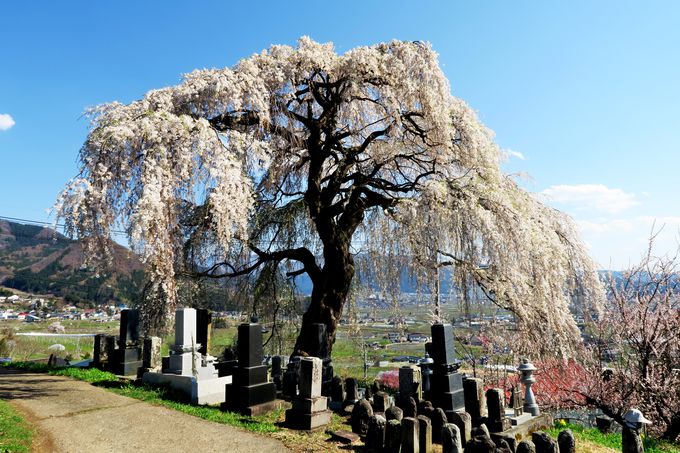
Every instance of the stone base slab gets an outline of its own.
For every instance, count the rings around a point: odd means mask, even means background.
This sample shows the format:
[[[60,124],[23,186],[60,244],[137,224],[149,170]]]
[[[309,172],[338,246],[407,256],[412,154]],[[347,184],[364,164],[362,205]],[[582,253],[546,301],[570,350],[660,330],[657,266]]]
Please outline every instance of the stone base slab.
[[[225,402],[225,386],[231,384],[231,376],[209,379],[197,379],[192,376],[186,376],[180,375],[149,372],[144,374],[142,378],[142,382],[152,385],[168,385],[172,388],[184,394],[192,404],[203,405],[219,404]]]
[[[327,397],[303,398],[298,398],[293,399],[292,405],[293,409],[301,413],[314,413],[327,410],[328,406]]]
[[[287,426],[293,429],[306,430],[311,431],[320,428],[329,424],[331,420],[331,411],[326,410],[310,414],[302,413],[294,409],[290,409],[286,411],[285,422]]]

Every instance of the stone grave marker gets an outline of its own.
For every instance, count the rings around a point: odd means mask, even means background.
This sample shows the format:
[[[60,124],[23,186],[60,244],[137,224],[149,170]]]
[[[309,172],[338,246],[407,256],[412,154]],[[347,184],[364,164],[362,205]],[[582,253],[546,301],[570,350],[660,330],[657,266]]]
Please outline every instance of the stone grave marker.
[[[460,434],[457,426],[450,423],[446,423],[442,428],[441,438],[442,442],[442,449],[443,453],[463,453],[463,446],[461,440]]]
[[[401,443],[402,439],[401,430],[401,422],[397,420],[387,420],[385,439],[385,453],[400,453],[401,449]]]
[[[502,389],[489,389],[486,393],[486,400],[488,411],[487,421],[486,424],[490,432],[495,433],[505,431],[511,427],[511,421],[505,416],[504,397]]]
[[[305,357],[300,360],[299,373],[299,395],[294,399],[292,408],[286,411],[286,424],[290,427],[296,429],[313,430],[326,425],[331,421],[331,413],[327,407],[327,397],[321,395],[322,375],[322,360],[315,357]]]
[[[470,415],[473,426],[479,426],[488,415],[486,404],[486,399],[484,393],[484,389],[482,380],[478,378],[466,378],[463,382],[465,411]]]
[[[109,349],[109,357],[110,367],[115,374],[126,376],[137,375],[138,368],[142,367],[141,354],[141,349],[139,339],[139,311],[135,309],[123,309],[120,315],[120,328],[118,340],[118,348],[114,354],[115,358],[111,363],[111,352]]]
[[[419,439],[420,453],[433,453],[432,431],[432,427],[431,420],[427,417],[420,414],[417,418],[419,425]]]
[[[200,350],[201,344],[197,342],[197,310],[192,308],[180,308],[175,311],[175,343],[169,347],[170,355],[167,359],[161,358],[162,365],[161,370],[145,372],[142,376],[142,382],[152,385],[168,385],[182,394],[193,404],[216,404],[225,402],[225,387],[233,381],[231,376],[220,377],[218,370],[215,365],[216,359],[212,356],[201,354]],[[148,342],[149,350],[149,365],[153,364],[157,367],[160,354],[160,339],[154,341],[151,337]]]
[[[419,424],[417,419],[412,417],[404,417],[401,422],[402,439],[401,450],[402,453],[420,453],[419,434]]]
[[[368,451],[382,452],[385,445],[385,437],[387,421],[382,415],[375,414],[369,418],[368,427],[366,437],[365,446]]]
[[[256,322],[239,324],[238,329],[238,366],[233,377],[233,383],[227,386],[225,408],[237,411],[249,416],[258,415],[271,411],[277,407],[275,384],[267,381],[267,366],[262,364],[264,354],[262,340],[262,326]]]

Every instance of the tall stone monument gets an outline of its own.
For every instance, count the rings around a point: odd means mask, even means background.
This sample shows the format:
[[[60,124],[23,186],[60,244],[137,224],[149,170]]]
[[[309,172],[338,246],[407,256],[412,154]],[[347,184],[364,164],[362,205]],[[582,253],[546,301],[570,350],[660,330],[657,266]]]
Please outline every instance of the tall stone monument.
[[[465,409],[465,403],[463,389],[462,375],[457,372],[458,366],[455,356],[454,338],[452,326],[447,324],[433,324],[431,327],[432,339],[432,343],[429,348],[430,357],[434,360],[430,397],[434,406],[442,408],[447,413]]]
[[[262,364],[263,360],[262,328],[260,324],[256,322],[240,324],[238,330],[238,365],[234,373],[232,384],[226,387],[226,399],[224,407],[229,410],[235,410],[249,416],[261,414],[275,409],[278,404],[276,400],[276,385],[267,381],[267,366]]]
[[[170,347],[170,355],[166,362],[168,366],[160,372],[148,372],[143,374],[142,378],[143,382],[153,385],[168,385],[183,394],[193,404],[215,404],[224,402],[225,394],[225,387],[232,382],[232,376],[219,377],[215,364],[215,358],[208,355],[200,354],[201,344],[197,342],[197,317],[196,310],[192,308],[182,308],[175,311],[175,342]]]
[[[137,375],[138,368],[142,366],[142,352],[139,339],[139,311],[135,309],[126,309],[121,311],[120,318],[120,327],[118,341],[118,347],[112,356],[109,350],[109,367],[113,373],[124,376]]]
[[[286,424],[293,429],[312,430],[322,427],[330,423],[331,417],[331,413],[327,407],[327,397],[321,396],[322,380],[322,370],[323,364],[321,359],[314,357],[305,357],[300,359],[299,374],[299,393],[297,397],[293,399],[292,408],[286,411]]]

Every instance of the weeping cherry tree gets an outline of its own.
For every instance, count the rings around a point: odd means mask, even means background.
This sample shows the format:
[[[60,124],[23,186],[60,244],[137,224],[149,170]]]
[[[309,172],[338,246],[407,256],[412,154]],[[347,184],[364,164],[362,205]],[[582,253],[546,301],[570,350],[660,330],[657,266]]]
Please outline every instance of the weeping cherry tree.
[[[114,102],[90,110],[91,130],[80,152],[81,173],[65,187],[56,205],[71,235],[82,238],[91,258],[106,257],[110,233],[116,229],[126,230],[131,245],[145,259],[149,270],[148,291],[158,297],[147,298],[142,311],[149,327],[160,327],[176,305],[178,278],[185,275],[210,278],[268,274],[294,277],[306,273],[314,286],[293,353],[315,354],[309,333],[312,322],[326,324],[330,350],[356,271],[358,253],[376,274],[396,282],[401,265],[422,269],[421,276],[431,276],[431,270],[449,265],[458,285],[474,284],[494,303],[515,313],[523,339],[539,341],[542,350],[569,352],[579,334],[569,310],[573,303],[595,307],[601,292],[596,272],[569,218],[539,202],[500,171],[501,151],[468,104],[453,96],[433,50],[425,43],[396,41],[353,49],[339,56],[332,46],[301,38],[296,48],[278,45],[238,62],[233,68],[197,70],[185,76],[179,85],[148,92],[142,99],[126,104]]]

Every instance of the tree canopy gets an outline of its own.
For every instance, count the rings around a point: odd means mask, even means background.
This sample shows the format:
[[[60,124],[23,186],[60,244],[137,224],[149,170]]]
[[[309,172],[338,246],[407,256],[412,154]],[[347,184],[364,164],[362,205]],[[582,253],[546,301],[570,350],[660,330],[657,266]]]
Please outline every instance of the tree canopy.
[[[339,56],[332,46],[301,37],[296,48],[278,45],[242,60],[232,68],[195,70],[175,86],[152,91],[130,104],[109,103],[90,110],[91,130],[80,152],[81,172],[63,191],[57,203],[59,215],[64,218],[69,232],[84,239],[92,256],[103,256],[111,228],[122,228],[150,266],[150,288],[162,296],[145,308],[147,318],[160,320],[175,307],[177,277],[187,273],[204,277],[233,276],[276,270],[292,276],[307,273],[313,285],[311,303],[304,316],[295,352],[314,354],[304,336],[311,322],[327,324],[330,347],[355,273],[356,253],[371,261],[374,274],[387,278],[398,274],[388,270],[408,264],[427,272],[447,264],[461,287],[474,282],[493,302],[514,312],[526,339],[539,339],[543,348],[566,352],[579,336],[569,309],[574,301],[593,307],[601,293],[595,269],[567,216],[540,203],[500,170],[501,151],[468,104],[453,96],[435,53],[427,43],[396,41],[352,49]]]

